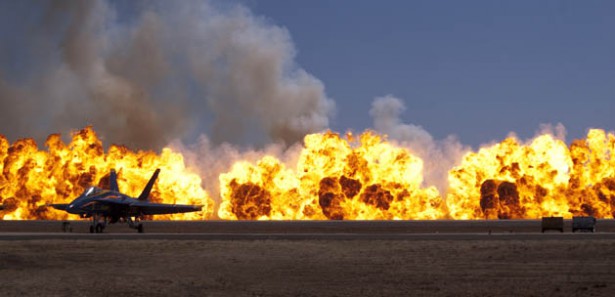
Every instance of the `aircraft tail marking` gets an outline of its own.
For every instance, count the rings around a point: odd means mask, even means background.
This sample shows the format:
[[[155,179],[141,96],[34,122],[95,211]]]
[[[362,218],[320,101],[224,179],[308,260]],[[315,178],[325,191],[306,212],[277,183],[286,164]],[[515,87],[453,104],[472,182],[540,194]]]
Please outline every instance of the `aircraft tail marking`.
[[[161,169],[156,169],[156,170],[152,176],[141,194],[139,195],[138,200],[143,201],[147,201],[149,197],[149,195],[156,180],[159,174],[160,170]]]

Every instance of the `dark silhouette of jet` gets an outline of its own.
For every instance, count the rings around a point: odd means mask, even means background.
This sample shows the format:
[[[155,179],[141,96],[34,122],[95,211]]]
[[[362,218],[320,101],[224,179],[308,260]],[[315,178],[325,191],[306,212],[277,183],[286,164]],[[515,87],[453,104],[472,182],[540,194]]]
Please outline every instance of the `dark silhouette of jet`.
[[[143,225],[140,221],[144,215],[170,214],[200,211],[203,205],[186,205],[153,203],[149,202],[149,195],[161,169],[157,169],[138,198],[134,198],[120,192],[117,183],[117,175],[115,170],[111,170],[109,180],[109,190],[105,190],[94,186],[88,188],[78,197],[68,204],[50,204],[53,208],[65,211],[72,214],[76,214],[83,218],[92,218],[92,222],[90,226],[90,233],[102,233],[107,224],[111,224],[119,222],[128,223],[130,228],[137,229],[139,233],[144,233]]]

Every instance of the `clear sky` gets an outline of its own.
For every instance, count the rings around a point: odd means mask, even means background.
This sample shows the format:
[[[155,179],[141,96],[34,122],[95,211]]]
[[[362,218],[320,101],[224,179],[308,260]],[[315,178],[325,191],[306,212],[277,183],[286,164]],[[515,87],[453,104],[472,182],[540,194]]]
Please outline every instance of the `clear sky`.
[[[337,110],[332,122],[332,128],[341,131],[348,129],[359,130],[371,126],[368,110],[374,97],[391,94],[404,100],[407,109],[403,116],[405,122],[421,125],[438,139],[454,133],[462,142],[475,146],[488,141],[502,139],[512,130],[523,138],[531,137],[542,123],[563,123],[568,131],[568,140],[584,136],[587,128],[594,127],[615,130],[615,1],[329,1],[323,0],[301,1],[244,0],[244,4],[255,13],[288,30],[297,50],[296,62],[323,82],[328,96],[336,100]]]

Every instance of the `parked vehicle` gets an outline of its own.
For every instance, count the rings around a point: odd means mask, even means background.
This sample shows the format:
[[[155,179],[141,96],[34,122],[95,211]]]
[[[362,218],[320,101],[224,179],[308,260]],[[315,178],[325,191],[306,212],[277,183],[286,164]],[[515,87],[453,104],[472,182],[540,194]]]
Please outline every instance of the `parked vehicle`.
[[[574,216],[572,222],[572,232],[582,231],[585,232],[595,232],[596,219],[592,216]]]
[[[559,231],[563,233],[564,231],[564,222],[563,217],[544,217],[543,216],[541,225],[542,229],[542,233],[543,233],[547,230],[555,230]]]

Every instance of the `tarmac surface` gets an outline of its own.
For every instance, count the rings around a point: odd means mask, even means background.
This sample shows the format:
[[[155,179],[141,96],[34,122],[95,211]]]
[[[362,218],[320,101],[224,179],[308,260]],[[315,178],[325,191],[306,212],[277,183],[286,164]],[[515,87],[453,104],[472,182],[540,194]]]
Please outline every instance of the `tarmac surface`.
[[[554,231],[541,232],[541,222],[537,220],[502,220],[498,221],[255,221],[151,221],[144,222],[146,233],[138,233],[124,224],[111,225],[101,234],[89,234],[89,221],[0,221],[0,278],[2,282],[1,296],[107,296],[118,295],[141,296],[320,296],[612,296],[615,287],[615,222],[611,220],[598,220],[595,233],[571,233],[571,220],[565,220],[564,232]]]
[[[268,234],[260,233],[161,233],[135,234],[122,233],[114,234],[94,234],[72,233],[28,233],[12,232],[10,233],[0,233],[0,240],[198,240],[221,241],[256,240],[286,240],[299,241],[322,240],[399,240],[426,241],[453,241],[526,240],[615,240],[615,233],[595,233],[573,234],[569,233],[563,234],[550,233],[546,234],[532,233],[496,233],[492,234],[474,233],[445,233],[423,234],[397,234],[393,233],[385,234],[332,233],[327,234],[317,233],[305,233],[295,234],[273,233]]]
[[[143,222],[146,233],[138,233],[124,224],[116,224],[108,225],[103,234],[89,234],[89,221],[0,221],[0,240],[35,240],[39,239],[70,240],[207,240],[544,240],[615,239],[615,220],[603,219],[596,222],[596,233],[571,232],[571,220],[564,220],[564,232],[552,231],[541,233],[541,220],[484,220],[462,221],[447,220],[433,221],[149,221]]]

